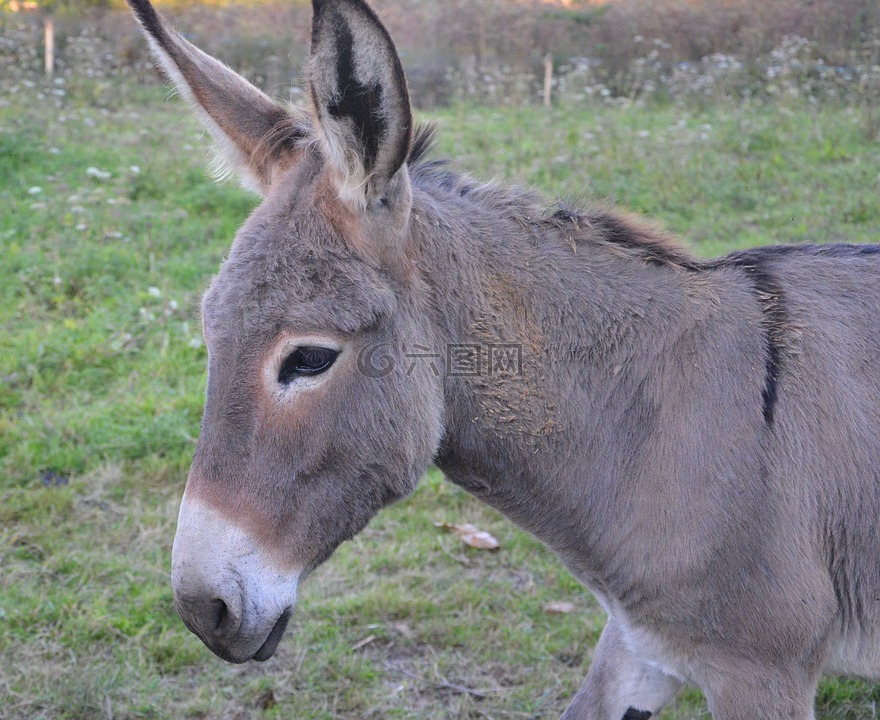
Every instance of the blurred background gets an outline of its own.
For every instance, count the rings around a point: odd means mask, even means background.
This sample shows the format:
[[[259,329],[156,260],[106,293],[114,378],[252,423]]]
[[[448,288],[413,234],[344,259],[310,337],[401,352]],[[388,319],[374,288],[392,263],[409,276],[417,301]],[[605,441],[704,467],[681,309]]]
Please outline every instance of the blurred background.
[[[811,100],[860,98],[875,102],[880,89],[880,4],[874,0],[536,0],[414,0],[405,3],[380,0],[373,3],[399,45],[415,106],[426,109],[464,100],[487,104],[519,104],[545,101],[548,56],[552,63],[551,96],[562,102],[648,98],[677,101],[697,98],[775,96],[803,97]],[[152,80],[147,53],[118,0],[2,0],[0,59],[5,84],[45,67],[44,24],[54,23],[54,69],[61,79],[81,74],[96,78],[126,74],[143,81]],[[156,3],[170,14],[188,38],[276,96],[298,96],[299,74],[308,47],[310,6],[305,0],[252,0],[248,2],[172,0]]]

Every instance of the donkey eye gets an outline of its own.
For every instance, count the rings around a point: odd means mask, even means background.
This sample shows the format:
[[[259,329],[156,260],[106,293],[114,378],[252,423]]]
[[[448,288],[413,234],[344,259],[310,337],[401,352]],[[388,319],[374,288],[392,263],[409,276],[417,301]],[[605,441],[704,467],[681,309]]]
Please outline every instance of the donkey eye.
[[[282,384],[288,384],[298,377],[307,376],[313,376],[323,373],[331,367],[339,354],[337,350],[315,346],[302,346],[294,349],[284,360],[279,370],[278,381]]]

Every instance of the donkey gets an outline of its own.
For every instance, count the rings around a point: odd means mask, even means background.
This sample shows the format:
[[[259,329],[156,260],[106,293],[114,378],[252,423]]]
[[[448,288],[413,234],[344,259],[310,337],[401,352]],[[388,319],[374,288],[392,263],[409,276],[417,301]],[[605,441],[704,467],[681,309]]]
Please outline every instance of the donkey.
[[[609,614],[585,682],[562,716],[567,720],[646,720],[672,701],[684,682],[701,687],[716,720],[812,719],[816,685],[823,672],[877,677],[880,664],[880,272],[876,246],[841,245],[766,247],[702,262],[655,230],[612,209],[544,211],[532,194],[473,179],[427,157],[434,129],[415,129],[402,67],[390,35],[363,0],[314,0],[307,112],[290,112],[176,33],[146,0],[128,0],[160,64],[216,140],[225,168],[264,198],[236,236],[231,252],[205,295],[201,314],[210,359],[202,428],[182,500],[171,560],[175,604],[186,625],[218,656],[232,662],[268,659],[279,645],[302,581],[383,507],[411,493],[429,464],[545,542],[594,593]],[[433,363],[411,363],[405,355],[414,348],[432,349]],[[459,356],[444,349],[463,349],[474,372],[455,372]],[[522,348],[516,363],[498,362],[497,349]]]

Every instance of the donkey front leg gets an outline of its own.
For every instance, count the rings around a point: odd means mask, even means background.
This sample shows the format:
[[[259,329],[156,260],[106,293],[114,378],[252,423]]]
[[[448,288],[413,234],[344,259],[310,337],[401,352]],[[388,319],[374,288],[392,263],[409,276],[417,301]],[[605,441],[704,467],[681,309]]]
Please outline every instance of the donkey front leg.
[[[612,616],[606,626],[597,645],[594,658],[584,683],[562,716],[561,720],[646,720],[654,716],[669,702],[673,699],[682,685],[681,681],[636,657],[626,646],[620,626]]]
[[[709,670],[704,677],[697,678],[706,697],[713,720],[752,720],[757,717],[775,720],[814,720],[814,699],[819,673],[793,668],[779,669],[756,662],[727,662],[723,673],[713,677],[711,668],[717,666],[712,662],[705,663],[704,669]]]

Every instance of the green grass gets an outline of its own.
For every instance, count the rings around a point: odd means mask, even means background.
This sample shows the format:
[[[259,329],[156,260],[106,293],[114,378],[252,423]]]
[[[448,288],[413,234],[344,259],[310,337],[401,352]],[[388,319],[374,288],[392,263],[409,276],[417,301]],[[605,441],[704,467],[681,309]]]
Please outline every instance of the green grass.
[[[264,664],[230,666],[214,658],[182,625],[173,610],[168,577],[176,510],[201,417],[205,359],[198,319],[198,298],[255,200],[232,186],[212,184],[203,172],[204,146],[195,124],[154,88],[127,90],[118,102],[116,87],[84,84],[59,101],[37,98],[40,87],[6,96],[0,107],[0,656],[0,718],[554,718],[580,684],[605,619],[594,600],[539,543],[431,472],[414,497],[384,512],[304,585],[292,627],[275,658]],[[442,153],[478,175],[504,177],[570,201],[605,197],[662,222],[704,256],[766,242],[880,239],[880,148],[864,135],[859,115],[840,108],[743,106],[686,111],[669,107],[488,110],[461,108],[440,112]],[[820,688],[819,718],[871,718],[880,690],[868,683],[828,680]],[[498,536],[502,551],[490,554],[467,549],[433,526],[436,521],[473,522]],[[687,691],[665,720],[708,717],[698,692]],[[575,613],[548,616],[541,606],[551,600],[571,600]]]

